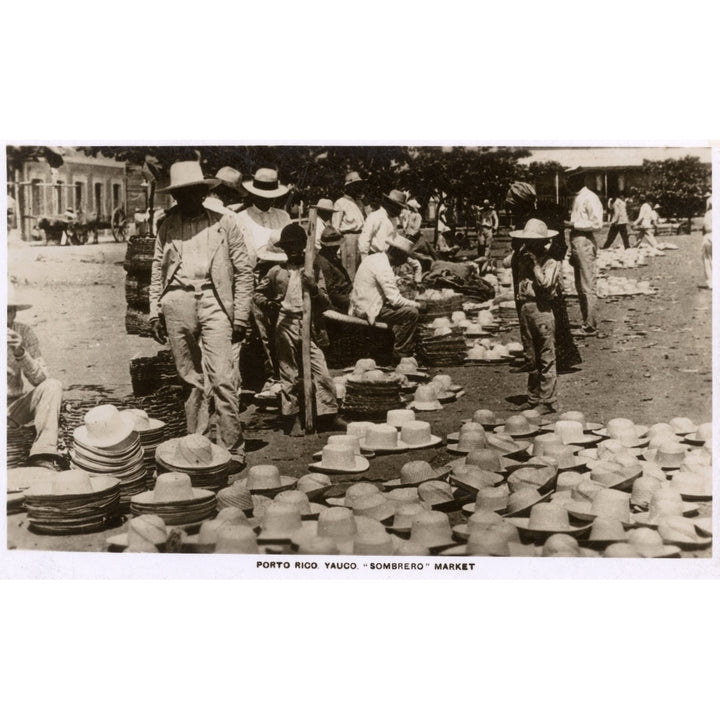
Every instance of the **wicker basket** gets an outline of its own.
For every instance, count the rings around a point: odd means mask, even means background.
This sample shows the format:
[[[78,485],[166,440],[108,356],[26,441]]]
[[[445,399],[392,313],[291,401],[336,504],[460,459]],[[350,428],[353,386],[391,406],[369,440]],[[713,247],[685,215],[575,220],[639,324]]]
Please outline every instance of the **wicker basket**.
[[[132,335],[137,335],[147,337],[151,337],[149,318],[148,314],[132,308],[128,307],[126,311],[125,323],[126,333]]]
[[[330,342],[329,346],[325,351],[326,360],[329,368],[343,368],[353,365],[359,358],[372,358],[380,365],[393,365],[393,353],[394,336],[391,330],[367,325],[350,324],[331,319],[326,319],[326,325]]]
[[[25,465],[36,435],[35,428],[32,425],[15,428],[7,427],[6,431],[7,467],[17,467]]]

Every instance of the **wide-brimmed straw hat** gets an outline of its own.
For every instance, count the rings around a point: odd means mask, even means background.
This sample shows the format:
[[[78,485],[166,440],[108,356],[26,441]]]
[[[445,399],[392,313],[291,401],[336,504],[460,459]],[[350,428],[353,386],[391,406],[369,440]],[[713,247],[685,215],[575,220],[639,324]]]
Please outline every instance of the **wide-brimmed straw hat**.
[[[255,173],[252,180],[243,182],[243,186],[247,192],[256,196],[268,198],[275,198],[283,196],[289,191],[288,187],[279,183],[278,174],[277,170],[270,168],[259,168]]]
[[[221,185],[235,192],[238,196],[243,197],[247,195],[247,193],[242,184],[242,174],[237,170],[229,166],[224,166],[217,171],[215,178],[219,180]]]
[[[190,504],[215,497],[212,491],[192,487],[190,476],[188,474],[176,472],[158,474],[154,489],[146,491],[132,497],[132,504],[144,506]]]
[[[311,209],[333,212],[335,211],[334,204],[332,200],[328,198],[322,198],[315,204],[310,206]]]
[[[169,185],[163,188],[158,189],[157,192],[170,192],[173,190],[194,186],[203,186],[209,189],[216,187],[221,183],[221,180],[214,178],[205,178],[202,171],[201,164],[197,161],[180,161],[172,164],[169,171],[170,179]]]
[[[353,184],[358,183],[363,183],[365,182],[357,171],[351,171],[346,174],[344,184],[346,187]]]
[[[508,521],[515,525],[519,530],[521,535],[534,539],[544,539],[553,534],[560,533],[572,535],[578,535],[590,530],[590,523],[580,526],[573,526],[570,522],[567,510],[556,503],[549,503],[545,502],[534,505],[531,510],[529,518],[509,518]]]
[[[179,438],[173,438],[162,443],[156,448],[156,459],[169,467],[182,470],[210,469],[229,463],[231,458],[229,451],[213,443],[208,438],[196,433]]]
[[[405,463],[400,470],[400,477],[395,479],[390,480],[384,483],[384,488],[417,487],[426,481],[433,480],[443,479],[448,476],[450,469],[447,465],[436,470],[426,461],[419,460]]]
[[[84,446],[103,448],[114,448],[129,441],[135,433],[133,420],[126,415],[124,416],[115,406],[107,404],[95,407],[86,413],[84,419],[84,424],[75,429],[74,438]]]
[[[420,209],[421,206],[419,202],[414,198],[412,198],[407,201],[407,206],[412,208],[416,210]]]
[[[369,461],[364,457],[360,455],[356,455],[352,447],[348,445],[326,445],[322,450],[322,456],[320,461],[310,464],[309,468],[323,473],[340,474],[351,474],[363,472],[369,468]]]
[[[8,284],[7,289],[7,308],[13,308],[18,311],[29,309],[33,305],[19,296],[15,287],[13,284]]]
[[[540,430],[539,426],[533,425],[526,416],[519,414],[508,416],[505,421],[504,425],[496,426],[494,432],[511,436],[512,437],[529,437],[538,434]]]
[[[387,194],[382,197],[387,202],[389,202],[400,209],[407,208],[407,203],[405,193],[397,189],[393,189]]]
[[[546,223],[538,219],[532,218],[526,222],[523,230],[516,230],[509,233],[512,238],[527,240],[533,240],[546,241],[558,235],[558,231],[548,229]]]
[[[298,483],[297,478],[290,476],[282,475],[276,465],[268,464],[251,466],[248,470],[246,478],[239,480],[240,484],[246,488],[252,494],[264,495],[273,497],[283,491],[294,489]]]

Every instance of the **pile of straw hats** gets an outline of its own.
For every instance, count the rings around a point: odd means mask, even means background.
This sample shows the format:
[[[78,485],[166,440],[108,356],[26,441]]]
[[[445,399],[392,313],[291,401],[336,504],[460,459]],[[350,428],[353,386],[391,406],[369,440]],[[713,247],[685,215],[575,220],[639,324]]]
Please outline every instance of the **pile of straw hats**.
[[[155,460],[159,473],[166,472],[184,473],[190,477],[194,487],[216,490],[227,485],[231,457],[228,451],[213,443],[207,438],[198,434],[191,434],[180,438],[174,438],[161,443],[156,449]]]
[[[155,455],[157,448],[165,439],[165,435],[166,423],[160,420],[150,418],[145,410],[133,408],[121,411],[121,415],[130,418],[133,423],[134,430],[138,434],[144,455],[144,461],[147,483],[151,484],[155,468]]]
[[[402,386],[407,384],[407,376],[393,372],[387,372],[383,369],[377,367],[373,359],[362,359],[357,362],[352,372],[346,377],[345,386],[345,394],[343,406],[345,414],[350,417],[380,418],[390,409],[402,406],[401,391]]]
[[[157,515],[168,525],[192,525],[214,516],[216,509],[216,497],[212,491],[193,487],[189,475],[178,472],[169,472],[158,475],[154,489],[136,495],[131,499],[130,506],[131,512],[136,515],[152,514]]]
[[[33,482],[25,492],[24,502],[31,530],[42,534],[61,535],[75,534],[99,531],[118,520],[120,513],[120,481],[114,477],[99,475],[91,476],[83,470],[68,470]]]
[[[95,475],[107,475],[117,478],[120,482],[120,502],[126,506],[131,497],[146,488],[146,469],[143,450],[132,419],[121,413],[114,405],[100,405],[88,411],[84,418],[84,425],[77,427],[73,433],[73,445],[70,451],[71,462],[74,467]]]

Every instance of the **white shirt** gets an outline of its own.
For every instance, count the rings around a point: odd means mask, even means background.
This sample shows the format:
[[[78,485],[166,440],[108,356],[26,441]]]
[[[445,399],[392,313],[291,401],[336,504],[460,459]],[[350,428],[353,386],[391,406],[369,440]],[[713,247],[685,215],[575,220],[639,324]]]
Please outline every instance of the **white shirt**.
[[[292,221],[288,213],[280,209],[272,207],[265,213],[254,206],[252,206],[237,214],[238,221],[247,247],[250,265],[254,267],[257,261],[258,252],[269,244],[274,244],[280,237],[280,230]]]
[[[364,258],[357,270],[350,298],[349,315],[367,319],[370,324],[374,324],[376,319],[385,303],[392,307],[412,306],[417,307],[417,303],[402,296],[399,291],[393,269],[385,252],[376,252]]]
[[[294,313],[302,312],[303,308],[303,294],[301,276],[302,268],[288,268],[289,273],[287,289],[285,296],[281,303],[281,307],[285,310]]]
[[[573,204],[570,219],[573,224],[574,229],[586,231],[602,230],[603,222],[603,210],[602,205],[598,196],[587,188],[583,187],[576,195]]]
[[[641,207],[635,224],[645,229],[649,229],[653,226],[654,212],[650,204],[646,201]]]
[[[208,196],[203,202],[203,206],[208,209],[222,214],[234,215],[237,213],[230,208],[225,206],[219,198],[212,196]]]
[[[363,226],[362,231],[358,239],[358,250],[362,256],[372,253],[384,252],[387,246],[388,240],[393,239],[398,235],[397,230],[397,218],[390,218],[385,209],[382,207],[368,215]]]
[[[334,208],[335,212],[332,222],[335,228],[342,233],[360,233],[363,227],[365,216],[362,208],[351,196],[345,195],[335,201]]]

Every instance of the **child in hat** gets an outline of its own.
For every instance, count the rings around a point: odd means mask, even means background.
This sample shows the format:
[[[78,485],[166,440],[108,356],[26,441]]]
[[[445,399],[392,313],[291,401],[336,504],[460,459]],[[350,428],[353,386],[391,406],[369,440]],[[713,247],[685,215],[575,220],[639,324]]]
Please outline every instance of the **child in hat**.
[[[528,349],[529,372],[528,379],[528,408],[536,408],[541,412],[555,412],[554,405],[557,400],[557,378],[555,344],[555,325],[552,302],[560,281],[560,263],[551,256],[552,239],[558,233],[548,229],[545,223],[536,219],[529,219],[523,230],[511,232],[511,237],[524,242],[519,249],[517,298],[519,308],[520,330],[524,347]]]
[[[321,340],[322,332],[317,321],[320,315],[330,304],[322,273],[316,263],[311,274],[306,273],[303,266],[308,235],[300,225],[292,223],[282,229],[279,240],[274,244],[286,253],[288,260],[285,266],[277,265],[271,268],[256,288],[254,300],[261,307],[275,306],[278,310],[278,319],[275,330],[275,346],[279,367],[281,390],[281,414],[286,421],[291,436],[300,436],[303,430],[300,411],[302,352],[303,290],[307,288],[311,296],[313,323],[310,351],[310,359],[315,402],[319,422],[328,427],[345,427],[337,417],[338,406],[334,385],[329,373],[324,355],[318,344]]]

